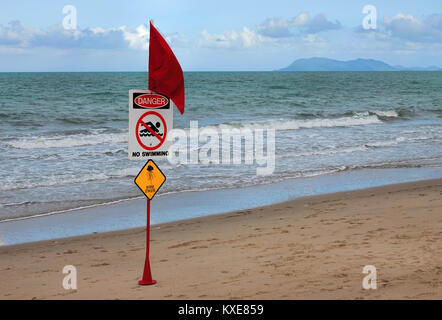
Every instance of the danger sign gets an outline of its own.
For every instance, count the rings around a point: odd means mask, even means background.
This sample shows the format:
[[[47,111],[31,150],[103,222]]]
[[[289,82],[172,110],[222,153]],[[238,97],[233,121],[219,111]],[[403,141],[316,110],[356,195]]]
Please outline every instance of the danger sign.
[[[167,140],[167,134],[173,127],[173,109],[171,100],[163,95],[146,90],[129,90],[129,142],[128,155],[130,160],[142,160],[163,157],[167,157],[170,144]]]

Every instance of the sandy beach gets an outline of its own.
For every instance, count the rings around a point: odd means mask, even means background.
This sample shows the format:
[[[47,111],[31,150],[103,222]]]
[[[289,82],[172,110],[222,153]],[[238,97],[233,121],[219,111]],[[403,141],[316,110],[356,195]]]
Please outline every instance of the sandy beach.
[[[137,282],[141,276],[144,262],[145,232],[142,228],[86,236],[0,247],[0,299],[312,299],[442,299],[442,179],[438,179],[302,198],[270,206],[164,224],[153,227],[151,233],[151,261],[153,276],[159,282],[153,286],[138,286]],[[65,265],[74,265],[78,272],[78,290],[64,290],[62,286],[63,275],[62,270]],[[363,269],[368,264],[377,268],[377,290],[362,289]]]

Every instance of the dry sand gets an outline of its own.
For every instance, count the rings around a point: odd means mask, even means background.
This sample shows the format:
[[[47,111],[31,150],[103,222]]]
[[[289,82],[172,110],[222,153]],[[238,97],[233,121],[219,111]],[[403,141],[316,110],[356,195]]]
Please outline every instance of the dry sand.
[[[145,232],[141,229],[136,229],[57,240],[18,245],[0,248],[0,299],[307,299],[311,298],[330,299],[442,299],[442,179],[437,179],[298,199],[277,205],[160,225],[151,229],[151,261],[153,274],[158,283],[153,286],[140,286],[136,284],[140,278],[144,264]],[[62,288],[62,270],[65,265],[75,265],[78,271],[78,289],[67,291]],[[374,265],[377,269],[377,290],[364,290],[362,286],[364,265]]]

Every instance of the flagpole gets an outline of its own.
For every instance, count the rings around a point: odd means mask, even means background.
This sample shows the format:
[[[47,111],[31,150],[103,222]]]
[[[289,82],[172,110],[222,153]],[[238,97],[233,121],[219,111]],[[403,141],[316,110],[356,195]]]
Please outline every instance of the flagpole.
[[[142,280],[138,281],[139,285],[151,285],[156,283],[156,280],[153,280],[152,277],[149,258],[150,236],[150,201],[151,200],[147,199],[147,213],[146,234],[146,251],[145,262]]]

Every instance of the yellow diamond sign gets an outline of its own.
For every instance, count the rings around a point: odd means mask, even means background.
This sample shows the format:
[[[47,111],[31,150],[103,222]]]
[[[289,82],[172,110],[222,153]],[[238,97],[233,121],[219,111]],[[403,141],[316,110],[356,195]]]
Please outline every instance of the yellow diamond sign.
[[[135,183],[146,196],[150,200],[151,200],[166,180],[166,177],[154,162],[153,160],[149,160],[144,166],[141,170],[137,176],[134,181]]]

